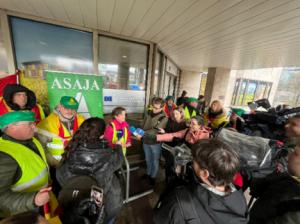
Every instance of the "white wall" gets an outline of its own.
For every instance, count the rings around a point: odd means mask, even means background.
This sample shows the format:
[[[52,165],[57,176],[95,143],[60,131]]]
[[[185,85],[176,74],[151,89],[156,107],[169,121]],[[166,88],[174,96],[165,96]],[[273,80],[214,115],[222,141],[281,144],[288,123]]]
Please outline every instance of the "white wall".
[[[186,71],[183,70],[181,74],[181,77],[179,90],[178,94],[180,95],[184,89],[185,90],[186,90],[188,94],[188,97],[194,97],[198,98],[200,90],[201,77],[201,73],[200,72],[196,72]]]

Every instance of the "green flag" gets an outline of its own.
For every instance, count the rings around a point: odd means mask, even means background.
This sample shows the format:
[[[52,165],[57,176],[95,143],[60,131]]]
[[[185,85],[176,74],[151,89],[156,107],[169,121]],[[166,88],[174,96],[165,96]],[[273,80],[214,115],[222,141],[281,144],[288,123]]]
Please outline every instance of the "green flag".
[[[48,93],[50,108],[51,111],[58,105],[61,97],[64,96],[70,96],[75,97],[79,104],[78,113],[80,113],[86,117],[92,117],[96,116],[99,117],[103,117],[103,92],[102,77],[94,75],[80,74],[62,72],[52,71],[46,71],[46,77],[48,89]]]

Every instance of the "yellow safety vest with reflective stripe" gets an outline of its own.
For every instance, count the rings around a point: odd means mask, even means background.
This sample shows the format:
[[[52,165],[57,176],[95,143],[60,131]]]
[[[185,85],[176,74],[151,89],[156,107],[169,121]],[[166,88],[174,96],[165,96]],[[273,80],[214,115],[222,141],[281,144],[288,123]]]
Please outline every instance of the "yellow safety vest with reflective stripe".
[[[111,124],[113,128],[113,134],[112,143],[115,144],[118,140],[117,134],[117,130],[115,125],[112,121]],[[124,133],[121,139],[120,138],[121,144],[122,142],[125,146],[127,141],[128,135],[127,128],[124,128]],[[126,146],[124,147],[122,147],[123,154],[126,155]]]
[[[220,125],[225,126],[229,123],[229,119],[227,115],[223,114],[214,118],[210,119],[209,118],[208,114],[205,114],[204,116],[204,120],[206,125],[210,125],[210,127],[214,129],[219,128]]]
[[[44,150],[39,142],[33,137],[33,141],[37,148],[41,156],[37,154],[30,149],[21,144],[6,140],[0,138],[0,151],[5,153],[12,157],[18,164],[22,172],[22,176],[20,178],[15,184],[11,186],[11,190],[15,192],[34,192],[39,190],[48,185],[49,176],[49,172],[48,167]]]
[[[62,155],[64,152],[64,144],[63,139],[54,137],[53,139],[52,137],[52,142],[47,143],[47,148],[49,152],[56,160],[60,161],[62,159]]]
[[[72,138],[72,135],[68,129],[60,121],[59,116],[55,113],[51,113],[48,117],[41,121],[37,126],[37,132],[40,134],[52,139],[50,143],[47,143],[47,148],[49,152],[55,159],[59,161],[62,157],[62,155],[64,152],[64,147],[68,141]],[[79,114],[76,115],[76,116],[78,128],[83,122],[84,121],[84,117]]]
[[[189,107],[185,107],[184,110],[185,121],[186,119],[187,121],[191,119],[191,117],[192,117],[196,116],[196,112],[194,109],[191,116],[188,108]]]

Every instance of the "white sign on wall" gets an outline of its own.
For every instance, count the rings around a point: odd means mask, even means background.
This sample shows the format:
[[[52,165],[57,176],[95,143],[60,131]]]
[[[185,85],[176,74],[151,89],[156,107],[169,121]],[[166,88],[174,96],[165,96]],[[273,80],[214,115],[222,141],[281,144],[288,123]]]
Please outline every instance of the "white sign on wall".
[[[142,113],[144,112],[145,104],[145,91],[124,90],[114,89],[103,89],[104,114],[111,113],[114,107],[121,106],[125,108],[126,108],[127,112],[130,113]]]

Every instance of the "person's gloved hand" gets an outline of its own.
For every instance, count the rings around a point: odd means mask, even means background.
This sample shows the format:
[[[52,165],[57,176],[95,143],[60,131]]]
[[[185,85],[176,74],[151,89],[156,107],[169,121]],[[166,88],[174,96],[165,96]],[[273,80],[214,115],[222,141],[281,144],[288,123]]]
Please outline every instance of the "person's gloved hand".
[[[143,140],[156,141],[157,139],[157,138],[156,134],[146,133],[145,133],[143,137]]]

